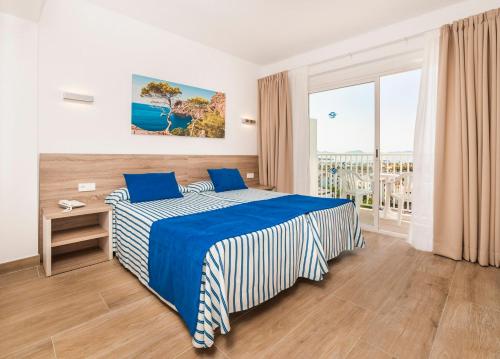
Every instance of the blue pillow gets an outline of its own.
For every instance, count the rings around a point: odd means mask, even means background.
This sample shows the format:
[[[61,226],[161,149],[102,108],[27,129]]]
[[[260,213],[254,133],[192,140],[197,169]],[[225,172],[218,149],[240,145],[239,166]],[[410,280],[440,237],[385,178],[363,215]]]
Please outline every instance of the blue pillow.
[[[178,182],[177,184],[174,171],[169,173],[157,173],[135,174],[124,174],[125,179],[130,196],[130,202],[135,203],[140,202],[183,197],[183,196],[179,190]]]
[[[232,190],[245,189],[249,188],[245,184],[238,169],[221,168],[223,169],[209,169],[208,172],[210,177],[212,181],[216,192],[222,192]]]

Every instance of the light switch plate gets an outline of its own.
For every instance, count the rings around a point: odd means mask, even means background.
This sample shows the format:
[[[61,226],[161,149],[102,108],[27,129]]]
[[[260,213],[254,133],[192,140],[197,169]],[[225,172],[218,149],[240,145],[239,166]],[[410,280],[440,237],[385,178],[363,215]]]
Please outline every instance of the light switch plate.
[[[96,184],[94,183],[79,183],[78,186],[78,191],[81,192],[95,191],[96,189]]]
[[[253,172],[251,173],[247,173],[246,176],[247,179],[253,179],[254,177],[254,173]]]

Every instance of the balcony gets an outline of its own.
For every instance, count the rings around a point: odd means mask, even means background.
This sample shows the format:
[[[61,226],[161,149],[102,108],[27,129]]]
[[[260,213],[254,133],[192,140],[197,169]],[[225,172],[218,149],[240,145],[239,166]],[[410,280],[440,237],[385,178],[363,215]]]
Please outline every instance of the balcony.
[[[345,197],[355,200],[363,224],[373,224],[374,158],[373,154],[359,153],[327,153],[317,152],[317,165],[313,166],[318,170],[317,192],[319,196],[332,198]],[[381,153],[380,160],[380,184],[379,225],[380,229],[401,234],[408,234],[412,207],[411,198],[413,163],[413,152],[399,152],[397,153]]]

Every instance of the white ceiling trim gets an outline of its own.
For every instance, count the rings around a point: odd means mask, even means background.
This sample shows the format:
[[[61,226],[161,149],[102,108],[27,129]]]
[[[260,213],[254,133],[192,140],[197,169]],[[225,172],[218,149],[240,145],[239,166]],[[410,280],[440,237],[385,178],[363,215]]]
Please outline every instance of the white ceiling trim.
[[[419,34],[412,37],[400,40],[381,46],[371,47],[365,50],[355,52],[344,55],[322,62],[309,66],[309,76],[317,76],[328,72],[341,70],[347,68],[380,60],[387,58],[393,58],[398,56],[416,52],[423,50],[425,44],[423,34]]]
[[[388,75],[411,70],[416,69],[422,66],[423,54],[423,50],[415,50],[410,52],[399,54],[395,54],[383,58],[375,59],[365,62],[361,62],[348,67],[337,68],[329,72],[315,75],[309,77],[308,89],[310,93],[319,92],[353,85],[365,82],[373,81],[375,77]]]
[[[438,28],[447,23],[492,9],[500,7],[500,0],[469,0],[434,11],[426,14],[372,31],[346,40],[333,43],[330,45],[290,57],[282,61],[277,62],[262,67],[261,73],[261,77],[286,70],[307,66],[315,65],[352,54],[398,42],[405,38],[410,39],[431,30]]]

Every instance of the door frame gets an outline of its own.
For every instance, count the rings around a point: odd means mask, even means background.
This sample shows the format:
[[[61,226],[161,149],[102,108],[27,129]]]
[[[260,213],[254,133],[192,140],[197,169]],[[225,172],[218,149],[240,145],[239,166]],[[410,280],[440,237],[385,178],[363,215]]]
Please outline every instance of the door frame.
[[[421,69],[421,64],[412,63],[404,65],[396,66],[390,70],[374,71],[368,75],[357,76],[353,76],[339,81],[327,82],[319,86],[315,86],[314,90],[308,89],[308,109],[309,107],[309,96],[315,93],[334,90],[369,83],[374,83],[374,98],[375,102],[374,107],[375,114],[374,118],[375,122],[374,127],[374,156],[373,160],[374,164],[373,203],[372,207],[373,213],[373,225],[365,224],[361,223],[361,228],[367,231],[390,235],[396,237],[408,239],[409,235],[389,231],[380,229],[379,207],[380,205],[380,78],[400,73]],[[311,125],[310,120],[310,130],[311,136],[316,135],[316,124]],[[313,151],[312,146],[309,151]],[[312,152],[309,157],[312,158]]]

